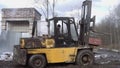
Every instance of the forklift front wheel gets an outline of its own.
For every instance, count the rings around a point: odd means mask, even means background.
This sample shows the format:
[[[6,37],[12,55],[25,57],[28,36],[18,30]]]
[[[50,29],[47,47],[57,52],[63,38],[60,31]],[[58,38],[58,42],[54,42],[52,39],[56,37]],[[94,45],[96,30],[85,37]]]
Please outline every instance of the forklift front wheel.
[[[83,66],[92,65],[94,62],[94,55],[92,51],[88,50],[82,50],[78,52],[78,57],[77,55],[76,63],[81,66]]]
[[[44,68],[46,65],[46,60],[44,56],[42,55],[34,55],[30,57],[29,62],[29,66],[33,68]]]

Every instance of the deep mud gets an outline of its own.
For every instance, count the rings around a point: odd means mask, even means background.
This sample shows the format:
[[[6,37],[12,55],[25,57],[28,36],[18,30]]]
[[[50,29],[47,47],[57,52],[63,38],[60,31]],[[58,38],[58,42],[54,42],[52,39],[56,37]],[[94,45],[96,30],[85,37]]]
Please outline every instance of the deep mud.
[[[120,68],[120,64],[116,64],[112,63],[114,64],[95,64],[91,66],[82,67],[72,64],[50,64],[45,67],[48,68]],[[24,66],[18,65],[12,62],[10,62],[0,61],[0,68],[31,68],[27,66]]]

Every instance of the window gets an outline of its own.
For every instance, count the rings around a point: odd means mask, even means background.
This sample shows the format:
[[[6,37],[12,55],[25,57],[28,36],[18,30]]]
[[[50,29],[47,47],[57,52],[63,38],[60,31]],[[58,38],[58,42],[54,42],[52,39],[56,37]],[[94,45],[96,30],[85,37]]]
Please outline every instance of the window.
[[[52,21],[50,21],[50,35],[53,36],[54,36],[54,22]]]
[[[78,39],[75,28],[74,24],[70,24],[71,32],[72,39],[75,41],[79,40]]]

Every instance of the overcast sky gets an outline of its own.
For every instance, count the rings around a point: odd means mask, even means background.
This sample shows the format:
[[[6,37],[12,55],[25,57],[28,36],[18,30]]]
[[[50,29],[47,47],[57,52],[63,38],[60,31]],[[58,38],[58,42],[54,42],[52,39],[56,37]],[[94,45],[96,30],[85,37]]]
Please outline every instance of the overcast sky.
[[[55,11],[56,12],[58,16],[71,16],[78,17],[78,15],[76,14],[80,13],[80,10],[82,1],[85,1],[83,0],[56,0],[56,4]],[[118,4],[120,3],[120,0],[93,0],[92,11],[92,16],[95,15],[96,15],[97,19],[96,18],[96,22],[98,22],[107,15],[110,13],[108,12],[114,8],[112,7],[114,7]],[[0,0],[0,9],[5,8],[21,8],[30,7],[34,7],[39,6],[37,7],[42,7],[42,5],[43,1],[46,1],[44,0]],[[42,10],[37,8],[38,12],[39,10],[42,15],[43,16],[44,16],[43,11],[40,11]],[[52,0],[49,0],[50,3],[52,3]],[[0,12],[0,16],[1,18],[1,14]],[[43,9],[44,11],[44,8]]]

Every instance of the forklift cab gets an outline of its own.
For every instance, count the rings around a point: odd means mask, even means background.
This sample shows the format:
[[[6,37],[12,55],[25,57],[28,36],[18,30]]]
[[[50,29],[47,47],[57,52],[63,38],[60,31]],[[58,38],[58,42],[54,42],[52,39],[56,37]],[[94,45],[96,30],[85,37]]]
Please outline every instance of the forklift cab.
[[[75,21],[73,17],[55,17],[53,18],[48,20],[49,25],[47,26],[49,26],[48,31],[49,35],[53,38],[54,38],[55,42],[55,47],[60,47],[69,46],[67,47],[72,46],[75,44],[76,44],[76,43],[78,40],[78,34],[77,29],[75,23]]]

